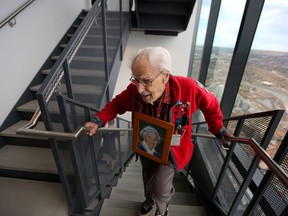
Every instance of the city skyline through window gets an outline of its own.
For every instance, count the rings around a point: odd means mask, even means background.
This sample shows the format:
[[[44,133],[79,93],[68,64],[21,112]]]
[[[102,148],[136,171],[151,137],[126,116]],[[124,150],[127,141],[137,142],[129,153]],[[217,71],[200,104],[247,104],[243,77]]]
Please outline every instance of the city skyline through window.
[[[265,0],[248,59],[231,115],[233,116],[268,111],[278,109],[284,109],[285,113],[271,142],[277,146],[283,138],[288,129],[288,92],[287,88],[288,84],[288,26],[286,23],[288,19],[288,1],[284,0]],[[221,102],[222,97],[234,50],[237,39],[242,18],[247,0],[236,1],[222,0],[221,3],[210,59],[205,85],[210,90],[216,95],[217,99]],[[201,64],[207,26],[211,5],[211,0],[203,0],[196,43],[192,76],[197,80]],[[276,149],[273,145],[272,149]],[[271,148],[270,144],[268,148]],[[247,56],[242,57],[247,58]]]
[[[271,110],[282,109],[286,110],[267,150],[270,156],[274,156],[288,128],[288,92],[287,88],[288,84],[288,42],[287,38],[288,29],[285,21],[288,17],[287,13],[288,9],[288,3],[283,1],[266,0],[261,15],[248,60],[239,90],[232,114],[235,115],[240,115],[248,113],[254,113],[267,111]]]

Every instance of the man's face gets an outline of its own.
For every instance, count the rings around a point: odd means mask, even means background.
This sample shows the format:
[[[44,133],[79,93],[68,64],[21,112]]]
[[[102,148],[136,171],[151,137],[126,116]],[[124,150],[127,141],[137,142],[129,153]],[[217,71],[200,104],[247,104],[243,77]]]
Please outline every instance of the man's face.
[[[142,96],[144,102],[148,103],[152,103],[158,100],[162,96],[165,89],[165,85],[169,78],[169,74],[165,71],[162,72],[158,69],[154,68],[150,65],[148,60],[146,56],[142,56],[142,57],[136,60],[132,65],[132,76],[136,79],[140,81],[140,82],[136,84],[137,89],[138,93]],[[152,81],[151,85],[146,86],[141,83],[144,83],[148,80]]]

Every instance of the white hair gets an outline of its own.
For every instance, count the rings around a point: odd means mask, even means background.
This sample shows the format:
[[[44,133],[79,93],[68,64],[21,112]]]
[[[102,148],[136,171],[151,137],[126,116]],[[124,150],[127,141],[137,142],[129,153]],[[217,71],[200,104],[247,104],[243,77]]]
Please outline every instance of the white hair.
[[[163,71],[166,70],[170,72],[171,72],[172,67],[172,63],[171,56],[168,50],[162,47],[146,47],[142,49],[136,54],[136,55],[133,60],[133,62],[139,58],[140,58],[143,56],[147,56],[149,62],[153,68],[157,68],[158,66],[159,71]]]

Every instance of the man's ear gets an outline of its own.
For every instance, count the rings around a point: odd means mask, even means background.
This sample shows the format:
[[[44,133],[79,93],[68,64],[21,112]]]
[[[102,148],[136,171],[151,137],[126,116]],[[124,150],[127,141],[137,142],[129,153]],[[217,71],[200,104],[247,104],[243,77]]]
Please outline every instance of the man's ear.
[[[163,73],[163,83],[165,83],[165,84],[169,81],[170,73],[167,69],[164,73],[163,71],[164,75]]]

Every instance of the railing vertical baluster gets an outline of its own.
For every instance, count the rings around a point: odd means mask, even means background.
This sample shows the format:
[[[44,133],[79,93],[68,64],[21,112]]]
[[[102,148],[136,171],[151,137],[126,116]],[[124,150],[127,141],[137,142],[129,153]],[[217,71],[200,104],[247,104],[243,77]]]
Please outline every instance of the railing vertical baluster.
[[[76,207],[77,210],[80,210],[86,207],[87,199],[84,188],[84,178],[81,174],[81,169],[79,165],[79,161],[81,161],[79,158],[78,154],[76,154],[77,150],[75,145],[78,144],[74,140],[70,141],[72,145],[69,145],[70,151],[71,161],[76,181],[76,188],[75,193],[78,195],[74,196],[74,201],[75,203],[75,197],[77,200],[76,204],[74,203],[74,208]],[[63,127],[66,132],[70,131],[69,125],[71,125],[70,119],[71,117],[72,116],[67,113],[66,106],[66,102],[64,97],[60,95],[56,97],[58,102],[61,118],[62,116]],[[65,166],[61,167],[61,172],[64,172],[64,167]],[[58,151],[59,155],[60,155],[59,149]]]
[[[123,38],[122,40],[123,30],[123,13],[122,4],[122,0],[119,0],[119,6],[120,14],[119,12],[120,16],[120,39],[121,37],[120,46],[120,59],[122,62],[123,58],[123,46],[122,42]]]
[[[101,188],[99,174],[97,163],[96,155],[95,142],[93,141],[93,137],[89,137],[89,144],[91,151],[90,150],[91,154],[92,162],[95,172],[95,179],[97,190],[98,192],[99,190],[99,194],[98,199],[101,200],[102,198]]]
[[[103,38],[104,54],[104,62],[105,74],[105,78],[107,83],[106,92],[106,101],[108,101],[110,100],[109,83],[109,78],[110,76],[108,62],[108,57],[107,40],[107,36],[106,21],[105,4],[105,0],[101,0],[101,7],[102,15],[101,13],[102,21],[102,34]],[[102,104],[101,105],[102,107]]]
[[[63,68],[64,72],[65,81],[67,89],[67,94],[69,98],[74,99],[74,93],[72,87],[72,81],[70,73],[70,69],[69,67],[68,60],[66,59],[63,64]]]
[[[230,144],[230,148],[226,156],[220,172],[218,178],[213,192],[211,200],[212,199],[213,201],[216,197],[223,180],[226,173],[227,168],[229,167],[229,163],[233,155],[233,151],[235,147],[236,144],[237,143],[233,142]]]
[[[221,184],[222,184],[223,179],[227,169],[229,167],[229,163],[233,155],[233,152],[235,148],[236,144],[235,142],[232,142],[230,146],[230,148],[228,154],[227,154],[222,167],[216,184],[213,192],[212,199],[213,200],[215,199],[218,192]],[[237,123],[234,133],[234,136],[238,136],[240,132],[244,122],[244,119],[240,118],[238,122]]]

